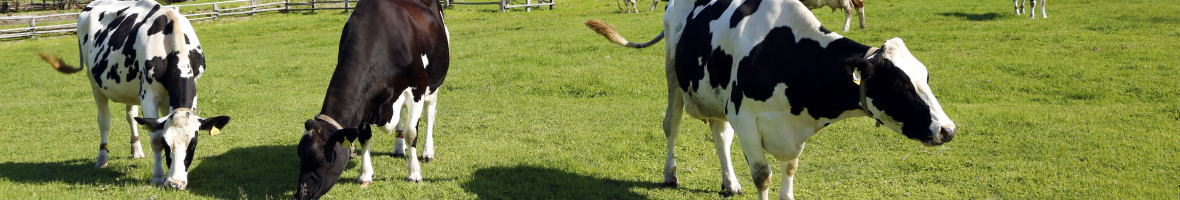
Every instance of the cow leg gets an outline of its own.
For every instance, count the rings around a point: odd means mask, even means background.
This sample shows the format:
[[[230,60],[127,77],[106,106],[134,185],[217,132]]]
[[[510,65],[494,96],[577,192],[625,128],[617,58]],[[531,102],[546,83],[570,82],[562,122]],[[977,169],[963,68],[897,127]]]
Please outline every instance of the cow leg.
[[[653,0],[653,3],[650,9],[648,10],[651,11],[655,11],[655,10],[657,7],[660,0]]]
[[[133,119],[138,116],[139,112],[139,106],[135,105],[128,104],[126,107],[126,120],[129,125],[131,132],[130,142],[132,149],[132,157],[136,159],[145,157],[140,140],[138,127],[136,126],[137,124]]]
[[[713,141],[719,160],[721,167],[722,189],[721,194],[724,196],[730,196],[742,193],[742,188],[736,177],[731,160],[731,154],[730,150],[734,135],[733,130],[727,121],[714,119],[709,123],[713,134]]]
[[[865,12],[863,7],[856,8],[856,9],[858,13],[860,26],[861,29],[865,29],[866,28],[865,21]]]
[[[433,139],[432,134],[435,120],[436,112],[437,94],[438,90],[433,94],[427,94],[424,98],[425,119],[426,121],[425,128],[426,130],[425,141],[421,159],[425,162],[432,161],[435,157]]]
[[[849,31],[851,21],[852,17],[852,13],[853,11],[850,7],[850,5],[846,6],[845,6],[844,10],[845,16],[845,22],[843,27],[843,31],[845,32]]]
[[[407,101],[408,106],[406,110],[408,113],[407,118],[408,122],[406,124],[405,139],[410,143],[407,158],[409,159],[408,166],[408,175],[406,180],[412,182],[417,183],[422,181],[421,168],[419,159],[417,156],[417,132],[418,134],[417,125],[418,121],[422,113],[423,106],[423,102]]]
[[[1046,10],[1045,10],[1047,5],[1046,2],[1046,0],[1040,0],[1040,5],[1042,18],[1047,18]]]
[[[1022,14],[1023,8],[1022,10],[1022,6],[1020,0],[1013,0],[1014,4],[1014,5],[1015,14]]]
[[[396,141],[391,154],[394,157],[404,157],[406,148],[405,141],[405,131],[407,127],[405,119],[409,119],[405,114],[409,112],[404,112],[408,105],[405,104],[406,99],[412,98],[412,96],[406,95],[401,95],[393,104],[391,120],[382,126],[385,133],[396,132]]]
[[[165,173],[163,165],[165,165],[163,149],[167,147],[163,139],[162,135],[157,135],[154,131],[149,134],[149,142],[151,143],[152,147],[154,162],[152,173],[151,183],[155,185],[164,185],[168,179]],[[159,109],[159,105],[167,105],[165,101],[156,98],[155,95],[149,92],[140,99],[141,106],[140,107],[145,118],[158,118],[161,116],[166,116],[168,111],[167,109]]]
[[[665,164],[663,173],[664,177],[663,185],[667,187],[674,187],[678,186],[678,181],[676,173],[675,147],[681,120],[683,114],[684,104],[683,93],[679,90],[679,86],[674,83],[675,78],[670,75],[668,89],[668,99],[667,108],[663,122],[663,130],[666,137],[666,151]]]
[[[1038,5],[1037,1],[1035,0],[1028,0],[1028,1],[1030,4],[1028,11],[1029,14],[1030,12],[1029,18],[1035,18],[1036,13],[1036,9]]]
[[[107,148],[108,136],[110,128],[110,120],[109,99],[101,94],[96,88],[93,92],[95,101],[97,108],[97,121],[101,139],[96,160],[95,168],[103,168],[107,166],[109,157],[109,151]]]
[[[793,183],[795,173],[798,166],[798,158],[787,161],[781,162],[784,172],[781,191],[780,195],[780,199],[790,200],[794,200]]]
[[[743,153],[749,165],[754,183],[758,190],[758,200],[767,200],[772,173],[769,167],[767,159],[764,152],[762,134],[759,133],[758,125],[753,116],[730,116],[731,123],[736,134],[737,134],[743,150]]]
[[[371,145],[370,140],[372,135],[371,132],[371,127],[367,125],[363,125],[359,131],[359,135],[358,140],[362,147],[362,152],[360,156],[362,158],[361,169],[362,170],[358,179],[359,187],[368,187],[372,183],[374,171],[373,171],[371,155]]]

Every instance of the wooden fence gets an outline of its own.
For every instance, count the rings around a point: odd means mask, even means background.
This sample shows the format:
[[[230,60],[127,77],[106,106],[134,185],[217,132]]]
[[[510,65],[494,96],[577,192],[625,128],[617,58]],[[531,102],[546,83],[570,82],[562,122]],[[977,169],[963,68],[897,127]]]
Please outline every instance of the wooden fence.
[[[260,3],[256,0],[231,0],[218,2],[164,6],[173,8],[182,13],[187,18],[194,21],[198,20],[215,19],[225,16],[238,15],[253,15],[260,12],[280,11],[278,12],[299,11],[333,10],[342,9],[346,12],[354,8],[358,0],[284,0],[280,2]],[[72,32],[76,31],[77,13],[57,14],[33,16],[14,16],[6,17],[0,16],[0,22],[27,21],[28,27],[0,29],[0,39],[29,37],[34,38],[39,35]],[[548,6],[552,10],[555,0],[525,0],[525,4],[512,4],[511,0],[499,0],[499,2],[474,3],[468,2],[454,2],[454,0],[440,0],[447,7],[457,4],[499,4],[502,11],[507,11],[512,8],[524,7],[529,12],[533,7]]]

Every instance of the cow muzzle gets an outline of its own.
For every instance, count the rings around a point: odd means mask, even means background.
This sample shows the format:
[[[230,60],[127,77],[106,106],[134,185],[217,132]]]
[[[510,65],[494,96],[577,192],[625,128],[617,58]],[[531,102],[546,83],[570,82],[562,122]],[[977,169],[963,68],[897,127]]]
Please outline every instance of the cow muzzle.
[[[944,125],[939,127],[933,139],[926,142],[926,145],[931,146],[937,146],[951,141],[956,133],[956,127],[953,125]]]
[[[165,184],[168,187],[175,189],[181,190],[185,190],[187,185],[187,181],[186,180],[174,179],[168,179]]]

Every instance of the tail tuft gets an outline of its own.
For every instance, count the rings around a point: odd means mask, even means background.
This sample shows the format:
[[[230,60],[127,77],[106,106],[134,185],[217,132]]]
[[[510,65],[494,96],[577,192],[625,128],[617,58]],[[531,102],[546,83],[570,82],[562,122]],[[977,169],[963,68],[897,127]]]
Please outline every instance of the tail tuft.
[[[70,74],[75,73],[83,69],[79,67],[76,68],[62,62],[60,58],[56,56],[43,53],[38,53],[39,56],[53,67],[56,71],[66,74]]]
[[[590,29],[605,37],[612,42],[621,45],[626,46],[629,42],[619,34],[614,28],[602,21],[593,19],[585,22],[585,25]]]

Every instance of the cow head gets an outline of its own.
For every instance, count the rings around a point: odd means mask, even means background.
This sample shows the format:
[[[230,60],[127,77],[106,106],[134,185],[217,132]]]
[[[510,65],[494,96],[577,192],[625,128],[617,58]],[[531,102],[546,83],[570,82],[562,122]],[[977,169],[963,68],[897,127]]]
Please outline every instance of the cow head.
[[[347,165],[349,159],[350,151],[342,144],[346,139],[356,137],[357,130],[352,128],[338,129],[334,126],[319,120],[314,119],[305,122],[305,131],[298,145],[298,155],[300,159],[300,169],[298,183],[295,194],[295,199],[317,199],[332,188]]]
[[[939,145],[951,141],[955,133],[956,126],[942,109],[928,83],[928,73],[925,66],[912,55],[901,39],[896,38],[886,41],[882,48],[870,55],[868,60],[869,64],[861,74],[863,78],[864,99],[867,113],[878,120],[882,124],[895,131],[903,134],[912,139],[918,140],[928,145]]]
[[[224,127],[231,118],[227,116],[219,116],[211,118],[201,118],[185,107],[173,110],[169,115],[161,118],[134,118],[137,123],[143,125],[151,132],[152,146],[155,152],[163,151],[169,170],[165,177],[153,177],[153,183],[162,184],[178,189],[185,189],[187,182],[187,170],[193,159],[198,140],[198,130],[216,131]]]

